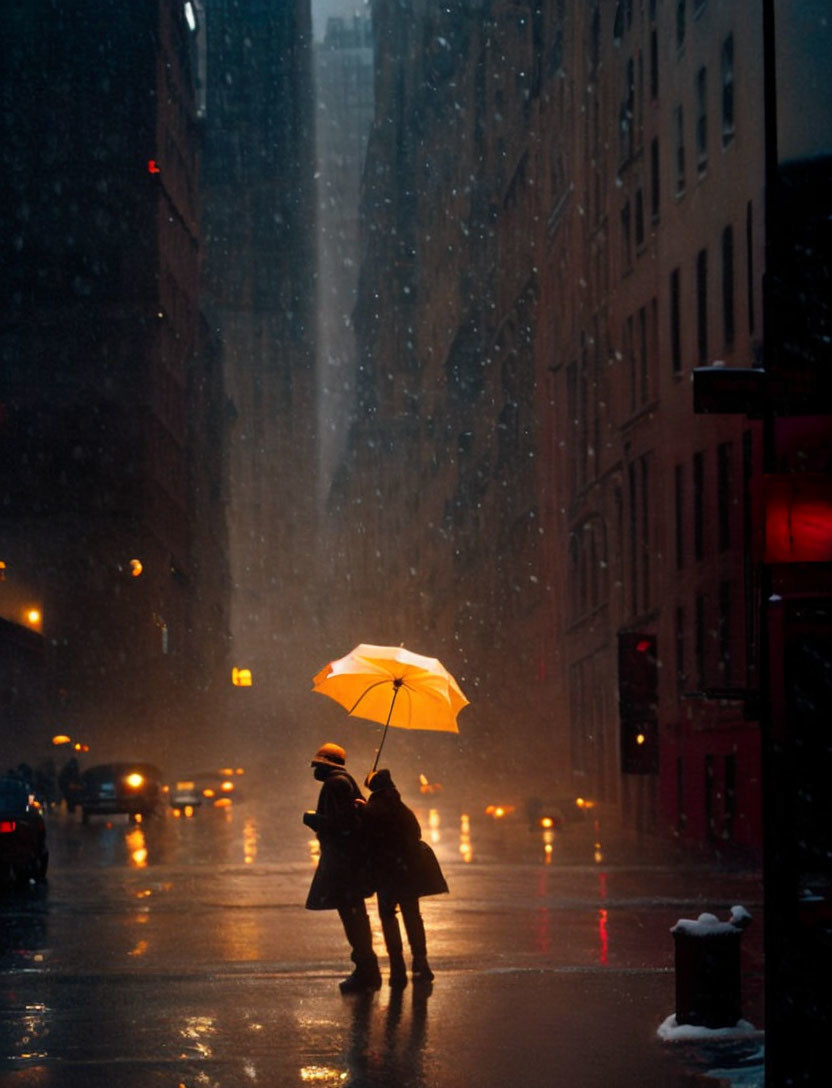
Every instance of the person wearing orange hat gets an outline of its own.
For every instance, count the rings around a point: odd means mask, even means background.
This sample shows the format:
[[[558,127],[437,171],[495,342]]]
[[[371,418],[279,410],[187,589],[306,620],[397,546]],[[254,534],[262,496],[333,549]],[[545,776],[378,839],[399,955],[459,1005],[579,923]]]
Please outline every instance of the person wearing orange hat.
[[[305,905],[310,910],[337,910],[350,946],[354,971],[339,984],[342,992],[348,993],[379,989],[381,980],[377,957],[372,945],[372,933],[364,898],[374,893],[369,883],[368,863],[361,830],[361,809],[365,800],[361,790],[346,769],[346,750],[337,744],[327,743],[319,748],[311,762],[315,779],[322,783],[316,809],[303,814],[303,823],[315,832],[320,844],[320,856]]]

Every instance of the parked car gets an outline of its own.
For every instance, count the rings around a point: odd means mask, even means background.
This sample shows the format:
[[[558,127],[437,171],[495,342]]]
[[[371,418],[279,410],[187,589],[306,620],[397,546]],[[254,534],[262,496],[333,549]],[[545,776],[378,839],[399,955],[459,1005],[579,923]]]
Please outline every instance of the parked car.
[[[155,765],[143,762],[113,762],[92,767],[84,771],[81,776],[82,786],[80,801],[83,822],[87,822],[91,815],[110,815],[122,813],[127,814],[133,822],[153,814],[159,805],[163,794],[162,773]]]
[[[27,783],[13,777],[2,777],[0,781],[0,877],[18,882],[30,879],[40,882],[45,879],[49,860],[46,829],[42,806]]]

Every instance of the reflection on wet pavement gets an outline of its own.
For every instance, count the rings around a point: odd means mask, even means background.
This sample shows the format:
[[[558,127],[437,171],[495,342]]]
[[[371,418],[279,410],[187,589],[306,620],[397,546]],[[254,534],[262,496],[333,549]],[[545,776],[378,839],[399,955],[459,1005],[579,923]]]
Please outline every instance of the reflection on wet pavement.
[[[314,857],[298,815],[247,802],[181,819],[169,812],[135,826],[115,820],[83,824],[57,816],[51,828],[54,867],[47,887],[17,890],[0,898],[0,958],[4,1043],[0,1070],[14,1074],[11,1087],[110,1088],[103,1072],[118,1062],[120,1088],[231,1088],[299,1083],[366,1088],[457,1088],[511,1084],[511,1063],[537,1044],[545,1024],[554,1025],[572,1078],[597,1045],[579,1014],[599,1017],[593,1029],[609,1033],[604,1018],[626,1010],[630,1030],[644,1031],[628,1060],[647,1062],[656,1027],[673,1009],[673,942],[669,930],[678,918],[743,902],[760,918],[760,875],[681,863],[634,847],[597,812],[565,826],[532,825],[515,814],[494,820],[482,808],[463,812],[432,802],[418,815],[448,877],[451,894],[423,900],[435,987],[343,998],[336,982],[348,969],[348,950],[333,915],[303,910]],[[762,923],[743,937],[746,1017],[759,1023],[762,1016]],[[488,1058],[481,1061],[466,1048],[471,1033]],[[375,913],[371,908],[377,950],[385,959]],[[560,1081],[566,1086],[602,1083],[597,1079]],[[548,1085],[541,1072],[521,1083]],[[450,1059],[465,1052],[458,1070]]]

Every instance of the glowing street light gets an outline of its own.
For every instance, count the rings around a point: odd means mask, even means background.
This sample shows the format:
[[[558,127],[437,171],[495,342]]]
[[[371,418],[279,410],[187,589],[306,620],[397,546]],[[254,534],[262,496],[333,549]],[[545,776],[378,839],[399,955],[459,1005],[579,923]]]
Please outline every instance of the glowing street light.
[[[23,617],[26,624],[34,630],[40,630],[42,623],[42,614],[39,608],[35,607],[30,607],[24,610]]]

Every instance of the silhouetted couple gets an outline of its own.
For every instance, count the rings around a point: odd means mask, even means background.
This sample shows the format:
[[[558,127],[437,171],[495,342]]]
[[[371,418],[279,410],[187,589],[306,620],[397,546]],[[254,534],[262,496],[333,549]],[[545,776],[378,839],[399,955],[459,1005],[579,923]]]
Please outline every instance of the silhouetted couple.
[[[382,982],[364,899],[377,893],[379,915],[390,966],[389,985],[400,988],[407,985],[407,973],[397,908],[401,910],[412,958],[412,980],[426,982],[434,978],[427,959],[426,936],[418,900],[423,896],[449,891],[431,848],[422,841],[418,817],[403,803],[387,769],[372,772],[364,782],[371,794],[366,802],[359,786],[346,769],[346,751],[337,744],[325,743],[310,761],[316,779],[322,782],[316,810],[304,813],[303,822],[316,833],[320,843],[320,857],[305,905],[310,910],[337,909],[352,951],[354,971],[339,984],[343,993],[378,989]]]

